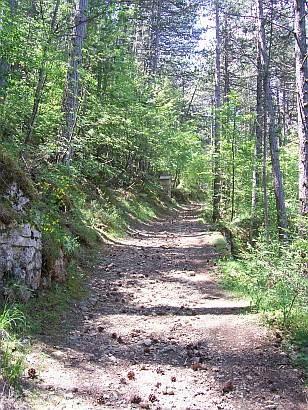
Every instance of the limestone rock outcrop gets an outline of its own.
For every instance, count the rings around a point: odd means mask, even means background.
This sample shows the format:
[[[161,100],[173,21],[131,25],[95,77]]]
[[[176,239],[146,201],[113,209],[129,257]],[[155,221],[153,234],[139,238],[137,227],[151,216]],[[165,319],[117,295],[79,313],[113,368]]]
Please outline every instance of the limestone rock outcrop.
[[[2,297],[8,294],[18,294],[23,300],[27,300],[32,290],[36,290],[40,286],[42,262],[42,234],[34,224],[29,221],[30,217],[31,203],[35,202],[35,190],[31,182],[24,174],[13,159],[3,151],[0,151],[0,292]]]

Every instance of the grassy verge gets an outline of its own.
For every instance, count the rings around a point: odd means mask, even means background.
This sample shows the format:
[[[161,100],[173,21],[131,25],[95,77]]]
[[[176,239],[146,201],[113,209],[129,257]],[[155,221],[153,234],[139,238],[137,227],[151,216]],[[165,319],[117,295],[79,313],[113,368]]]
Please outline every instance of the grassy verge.
[[[21,340],[26,333],[27,324],[25,316],[16,304],[12,304],[4,303],[0,308],[0,337],[1,341],[0,350],[0,372],[2,388],[2,391],[7,391],[10,387],[19,388],[19,384],[24,368],[24,359],[28,349],[24,347]]]
[[[290,351],[296,364],[308,372],[308,286],[306,274],[302,270],[300,258],[289,251],[279,249],[281,254],[277,254],[278,243],[271,250],[263,248],[251,249],[239,255],[237,259],[225,259],[220,262],[220,281],[224,287],[250,299],[254,310],[259,313],[264,322],[277,330],[279,335],[278,342],[283,344],[286,349]]]
[[[284,247],[276,240],[267,245],[260,237],[252,247],[249,242],[247,227],[243,221],[236,221],[232,224],[218,224],[213,227],[218,233],[213,232],[217,249],[224,247],[224,237],[228,237],[228,232],[232,230],[234,256],[226,255],[220,259],[220,271],[218,279],[224,288],[250,300],[252,309],[259,314],[265,324],[271,326],[278,336],[277,343],[281,344],[288,351],[295,364],[303,369],[308,375],[308,242],[302,239],[291,242],[289,248]],[[201,216],[206,222],[211,219],[211,209],[205,206]]]

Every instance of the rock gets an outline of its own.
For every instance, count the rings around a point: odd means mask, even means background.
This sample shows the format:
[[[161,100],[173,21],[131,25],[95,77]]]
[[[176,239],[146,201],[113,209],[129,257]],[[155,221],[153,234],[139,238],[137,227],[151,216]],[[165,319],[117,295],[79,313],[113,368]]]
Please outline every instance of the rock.
[[[54,356],[58,357],[62,357],[66,354],[65,353],[59,350],[58,351],[54,351],[53,354]]]
[[[169,346],[163,347],[161,350],[161,352],[165,354],[175,352],[176,350],[176,348],[174,346],[170,345]]]
[[[190,278],[191,277],[196,276],[196,273],[193,271],[188,271],[187,274]]]
[[[108,357],[109,361],[113,362],[111,363],[116,363],[117,362],[117,358],[115,356],[111,355]]]
[[[80,309],[84,312],[87,312],[88,310],[88,308],[86,304],[84,303],[80,303],[79,305]]]
[[[88,354],[85,354],[84,359],[88,361],[92,361],[95,360],[95,355],[90,353],[86,353]]]

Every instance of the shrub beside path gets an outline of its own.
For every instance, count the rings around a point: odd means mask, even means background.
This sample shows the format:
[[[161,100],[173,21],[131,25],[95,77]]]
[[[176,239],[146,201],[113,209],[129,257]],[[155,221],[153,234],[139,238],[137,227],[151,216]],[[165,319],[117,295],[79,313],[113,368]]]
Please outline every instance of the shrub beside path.
[[[249,303],[229,296],[215,281],[217,255],[209,227],[198,220],[197,213],[199,208],[196,204],[180,208],[178,215],[140,225],[130,232],[128,239],[108,245],[107,249],[83,262],[91,292],[90,298],[74,307],[72,316],[64,322],[62,331],[59,335],[45,334],[40,336],[28,358],[28,367],[39,369],[39,377],[30,381],[19,408],[46,409],[128,409],[133,408],[193,410],[224,409],[258,410],[265,409],[308,409],[307,397],[300,371],[292,368],[289,357],[276,342],[267,329],[259,325],[249,310]]]

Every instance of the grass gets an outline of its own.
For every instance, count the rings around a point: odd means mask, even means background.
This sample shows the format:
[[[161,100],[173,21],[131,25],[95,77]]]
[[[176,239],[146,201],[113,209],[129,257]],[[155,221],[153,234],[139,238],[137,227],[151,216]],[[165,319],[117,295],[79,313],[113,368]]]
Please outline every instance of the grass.
[[[211,233],[211,237],[216,250],[218,253],[223,254],[226,256],[230,256],[230,253],[228,249],[228,244],[226,239],[222,233],[216,231]]]
[[[83,273],[75,264],[71,264],[68,273],[67,281],[63,284],[59,284],[44,290],[40,296],[32,297],[25,303],[21,304],[17,301],[11,304],[4,303],[0,311],[0,374],[4,382],[5,389],[12,387],[18,390],[20,388],[23,374],[25,369],[25,358],[29,351],[29,347],[25,348],[21,340],[30,334],[39,336],[42,333],[50,335],[61,334],[65,329],[65,325],[69,326],[70,313],[76,303],[87,299],[89,295],[89,290],[85,285]]]
[[[275,259],[273,255],[269,256],[260,252],[246,260],[244,254],[240,260],[226,259],[220,262],[220,283],[227,289],[235,292],[249,298],[254,310],[260,313],[264,323],[273,327],[281,329],[286,345],[293,346],[296,352],[293,356],[296,363],[308,372],[308,331],[307,282],[296,271],[292,271],[293,265],[288,264],[288,260],[279,258],[280,263]]]
[[[62,284],[57,284],[44,290],[39,296],[29,299],[27,303],[23,306],[23,312],[29,324],[32,333],[37,335],[42,334],[47,334],[54,335],[63,332],[65,323],[69,324],[70,312],[77,303],[86,299],[89,295],[90,291],[85,285],[83,272],[72,262],[68,270],[68,274],[66,282]]]
[[[23,313],[16,304],[9,305],[8,303],[4,303],[1,309],[0,322],[1,342],[0,355],[1,359],[0,368],[0,373],[5,383],[6,388],[11,386],[18,389],[24,367],[24,361],[26,353],[22,347],[21,348],[20,338],[24,333],[27,326],[26,318]]]
[[[248,298],[254,311],[259,313],[261,318],[265,324],[280,330],[283,335],[283,347],[291,352],[294,363],[308,373],[308,278],[307,274],[308,258],[304,255],[308,254],[308,243],[302,240],[290,244],[290,248],[285,248],[278,242],[272,240],[269,245],[259,239],[252,248],[248,243],[247,219],[245,216],[228,226],[235,238],[236,250],[236,258],[227,253],[220,261],[220,271],[218,280],[225,289],[234,292],[237,296]],[[218,252],[223,254],[226,247],[225,238],[219,230],[223,230],[227,225],[213,224],[216,231],[212,233],[213,241]],[[211,221],[211,207],[207,203],[202,210],[201,217],[206,222]]]

